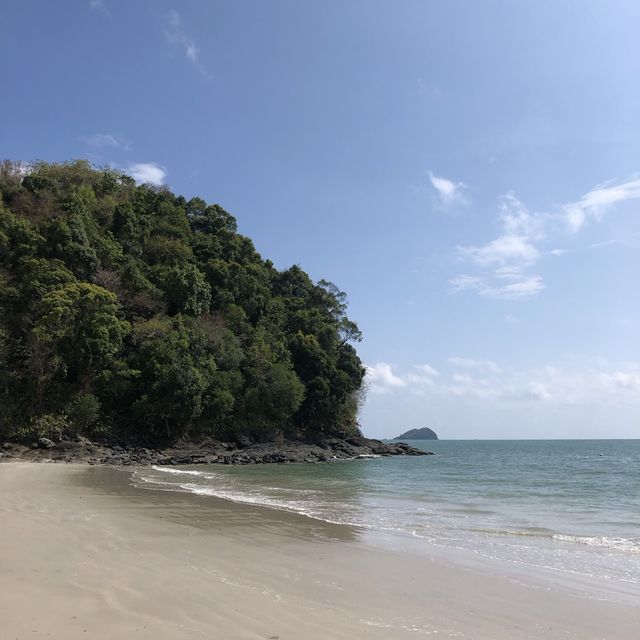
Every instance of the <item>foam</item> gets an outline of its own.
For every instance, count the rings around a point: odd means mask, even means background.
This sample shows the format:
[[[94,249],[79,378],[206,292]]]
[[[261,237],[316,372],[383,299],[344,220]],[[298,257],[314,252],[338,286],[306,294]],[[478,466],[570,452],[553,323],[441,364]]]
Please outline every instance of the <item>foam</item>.
[[[206,477],[213,477],[212,474],[208,474],[204,472],[193,470],[183,470],[160,466],[152,466],[152,469],[164,473],[182,475],[186,475]]]
[[[612,549],[633,553],[640,554],[640,540],[624,538],[617,538],[602,536],[577,536],[561,534],[556,534],[552,536],[554,540],[586,545],[596,547]]]

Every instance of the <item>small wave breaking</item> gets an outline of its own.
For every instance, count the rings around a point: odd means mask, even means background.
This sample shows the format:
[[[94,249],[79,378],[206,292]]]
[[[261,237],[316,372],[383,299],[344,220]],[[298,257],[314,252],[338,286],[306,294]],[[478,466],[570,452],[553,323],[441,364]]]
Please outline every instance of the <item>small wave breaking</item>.
[[[609,549],[613,549],[630,553],[640,554],[640,540],[636,539],[620,538],[601,536],[580,536],[560,534],[556,534],[552,536],[556,541],[573,543]]]

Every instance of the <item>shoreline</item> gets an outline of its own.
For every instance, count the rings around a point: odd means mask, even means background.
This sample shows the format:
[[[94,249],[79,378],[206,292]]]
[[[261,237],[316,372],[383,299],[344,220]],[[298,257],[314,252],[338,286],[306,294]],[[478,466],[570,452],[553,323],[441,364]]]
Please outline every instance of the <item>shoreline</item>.
[[[163,638],[354,638],[405,638],[433,635],[481,640],[558,638],[630,640],[637,637],[638,607],[596,601],[518,581],[476,568],[452,566],[434,559],[372,547],[364,542],[358,528],[331,524],[282,512],[184,493],[138,489],[131,485],[129,471],[100,466],[13,463],[0,466],[0,510],[4,542],[0,548],[0,590],[5,596],[0,603],[0,612],[7,637],[23,638],[37,631],[58,639],[122,637]]]
[[[148,477],[148,467],[132,469],[131,484],[143,491],[178,492],[192,496],[196,500],[221,500],[225,503],[261,509],[288,517],[301,518],[304,523],[309,519],[315,522],[332,527],[345,527],[354,532],[358,543],[379,550],[430,559],[455,567],[471,568],[485,573],[498,574],[511,580],[521,581],[537,588],[557,590],[589,599],[637,605],[640,601],[640,587],[637,583],[600,577],[587,573],[540,564],[522,563],[507,558],[484,554],[476,549],[443,543],[432,536],[417,535],[415,531],[380,527],[348,519],[327,518],[317,512],[312,514],[306,509],[268,500],[261,500],[250,494],[211,491],[208,485],[197,487],[191,486],[192,474],[196,475],[216,472],[191,468],[187,470],[162,467],[151,467],[156,471],[168,473],[173,477],[188,479],[188,486],[184,486],[178,481],[175,485]]]

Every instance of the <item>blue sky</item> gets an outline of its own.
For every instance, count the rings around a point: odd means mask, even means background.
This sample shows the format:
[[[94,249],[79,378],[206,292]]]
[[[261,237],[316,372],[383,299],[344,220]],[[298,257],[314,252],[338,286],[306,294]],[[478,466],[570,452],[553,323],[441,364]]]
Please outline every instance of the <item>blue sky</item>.
[[[350,295],[350,314],[365,332],[359,350],[368,367],[368,398],[360,419],[365,433],[380,437],[427,424],[447,438],[543,437],[640,437],[640,215],[640,38],[640,4],[632,1],[384,1],[370,0],[189,2],[92,0],[46,2],[23,0],[0,9],[0,55],[3,62],[3,97],[0,101],[0,156],[21,160],[86,158],[128,169],[140,180],[168,183],[175,191],[220,203],[237,217],[240,230],[254,240],[259,251],[283,269],[297,262],[315,278],[331,279]]]

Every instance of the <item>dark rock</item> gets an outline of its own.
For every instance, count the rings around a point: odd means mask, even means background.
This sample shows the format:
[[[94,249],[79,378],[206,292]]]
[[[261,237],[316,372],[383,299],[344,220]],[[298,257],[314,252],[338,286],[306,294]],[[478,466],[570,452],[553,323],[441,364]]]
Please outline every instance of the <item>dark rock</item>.
[[[62,440],[54,444],[52,441],[50,449],[54,447],[57,450],[63,451],[67,451],[77,449],[79,445],[77,443],[66,440]]]
[[[404,443],[386,443],[354,435],[347,440],[331,437],[314,442],[284,441],[261,443],[251,443],[246,446],[212,440],[197,442],[182,442],[162,450],[118,444],[112,444],[93,442],[84,437],[52,443],[51,452],[34,442],[34,449],[15,443],[3,444],[4,455],[2,461],[17,459],[32,461],[48,460],[81,462],[110,465],[179,465],[202,464],[277,464],[330,462],[336,460],[352,459],[396,455],[427,455],[427,452],[416,449]]]
[[[241,435],[236,437],[236,442],[239,448],[245,448],[250,446],[253,444],[251,440],[246,436]]]

